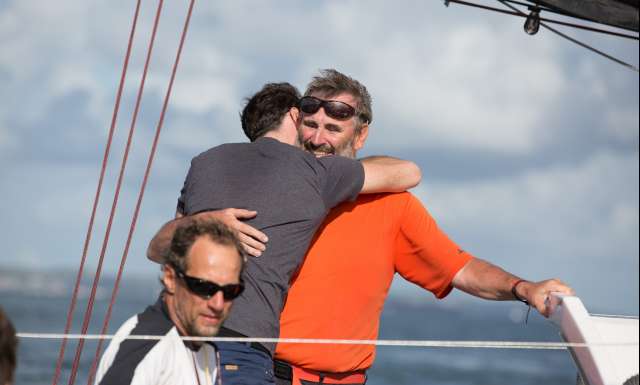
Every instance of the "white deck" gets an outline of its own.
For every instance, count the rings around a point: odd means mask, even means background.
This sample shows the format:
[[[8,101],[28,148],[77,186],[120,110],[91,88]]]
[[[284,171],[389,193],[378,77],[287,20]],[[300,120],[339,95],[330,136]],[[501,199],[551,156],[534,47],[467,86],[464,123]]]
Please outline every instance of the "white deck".
[[[625,381],[639,372],[639,322],[637,318],[623,318],[603,316],[593,316],[589,314],[578,297],[551,294],[550,303],[552,307],[551,322],[557,326],[563,339],[567,342],[592,344],[594,346],[570,348],[571,353],[583,379],[588,385],[622,385]]]

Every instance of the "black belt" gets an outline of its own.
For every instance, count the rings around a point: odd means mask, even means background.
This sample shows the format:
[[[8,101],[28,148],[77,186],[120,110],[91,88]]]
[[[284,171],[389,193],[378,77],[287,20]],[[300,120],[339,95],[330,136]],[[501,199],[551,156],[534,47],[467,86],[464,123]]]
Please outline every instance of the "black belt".
[[[274,360],[274,375],[279,378],[285,380],[292,381],[293,376],[292,375],[292,367],[287,363],[283,361],[278,360]]]
[[[293,370],[292,366],[288,363],[283,361],[278,360],[274,360],[274,374],[277,378],[288,381],[293,381]],[[307,371],[318,375],[320,379],[320,383],[324,383],[323,378],[329,377],[333,377],[342,375],[355,374],[362,374],[364,377],[364,381],[363,385],[367,381],[365,371],[361,369],[360,371],[348,373],[326,373],[311,371]]]
[[[247,338],[247,336],[225,327],[220,327],[219,331],[217,335],[219,337],[234,337]],[[242,343],[247,345],[256,350],[266,353],[271,358],[271,353],[269,349],[268,349],[263,345],[257,342],[237,342]]]

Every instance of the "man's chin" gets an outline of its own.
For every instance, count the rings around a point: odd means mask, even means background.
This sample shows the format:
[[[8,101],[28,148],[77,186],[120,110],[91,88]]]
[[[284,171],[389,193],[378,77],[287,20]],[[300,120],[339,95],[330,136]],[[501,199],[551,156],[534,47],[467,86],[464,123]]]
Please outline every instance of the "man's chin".
[[[217,335],[219,331],[221,324],[217,324],[219,325],[210,325],[206,326],[200,325],[196,330],[196,332],[197,336],[204,337],[212,337]]]

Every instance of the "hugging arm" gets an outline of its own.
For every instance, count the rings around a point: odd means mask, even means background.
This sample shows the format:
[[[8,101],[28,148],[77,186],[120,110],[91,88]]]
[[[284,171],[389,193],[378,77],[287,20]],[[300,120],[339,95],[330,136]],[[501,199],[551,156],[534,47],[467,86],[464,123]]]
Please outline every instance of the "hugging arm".
[[[237,236],[247,253],[253,256],[260,256],[265,249],[264,243],[268,241],[267,235],[241,221],[257,216],[257,212],[243,209],[227,208],[229,209],[202,212],[191,216],[185,216],[179,212],[176,213],[176,218],[164,224],[154,237],[149,244],[147,251],[147,258],[158,263],[163,263],[166,255],[169,250],[174,233],[177,227],[186,220],[196,220],[201,221],[212,220],[217,220],[221,222],[237,232]]]
[[[407,190],[418,185],[421,179],[421,170],[414,162],[386,156],[373,156],[361,159],[365,174],[364,182],[361,193],[400,192]]]
[[[155,235],[150,242],[147,249],[147,258],[152,261],[158,263],[163,264],[168,251],[175,231],[178,225],[183,222],[185,217],[180,213],[176,211],[176,218],[164,224],[161,228]]]

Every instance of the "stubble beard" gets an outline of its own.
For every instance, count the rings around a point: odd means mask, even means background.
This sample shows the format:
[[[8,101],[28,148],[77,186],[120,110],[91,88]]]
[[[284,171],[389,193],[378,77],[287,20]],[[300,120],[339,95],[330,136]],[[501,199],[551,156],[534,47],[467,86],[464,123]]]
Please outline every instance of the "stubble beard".
[[[188,336],[203,337],[211,337],[217,335],[218,332],[223,320],[216,325],[208,326],[199,323],[200,319],[199,314],[194,308],[190,309],[176,304],[176,315],[179,320],[184,331]]]
[[[334,147],[328,144],[324,144],[317,146],[313,144],[309,141],[303,141],[299,135],[299,140],[302,145],[302,149],[303,149],[313,154],[317,157],[328,155],[336,155],[354,159],[355,157],[355,151],[353,147],[353,143],[355,139],[355,136],[352,137],[347,141],[343,144],[337,147]]]

